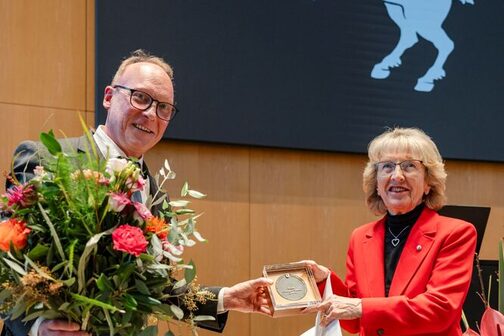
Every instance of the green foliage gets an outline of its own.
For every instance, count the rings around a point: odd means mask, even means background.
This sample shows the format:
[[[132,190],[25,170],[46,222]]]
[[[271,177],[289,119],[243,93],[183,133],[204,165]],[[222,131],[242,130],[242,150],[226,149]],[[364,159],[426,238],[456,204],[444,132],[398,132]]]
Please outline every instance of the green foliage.
[[[152,314],[163,320],[174,318],[185,321],[190,316],[180,298],[196,278],[196,268],[193,262],[185,265],[181,256],[184,249],[195,244],[194,237],[199,241],[204,241],[196,228],[196,217],[193,210],[186,208],[190,201],[178,200],[168,203],[161,191],[148,199],[147,207],[152,209],[142,214],[130,198],[137,183],[141,186],[140,171],[134,163],[115,159],[115,164],[123,166],[115,171],[113,160],[107,162],[98,158],[95,148],[91,145],[87,153],[65,153],[52,132],[41,134],[40,139],[52,156],[43,161],[44,166],[33,179],[20,187],[33,191],[32,200],[26,204],[18,203],[4,210],[10,211],[13,218],[23,222],[30,231],[27,237],[27,247],[18,251],[12,244],[9,252],[0,252],[0,282],[5,288],[0,288],[0,313],[9,314],[13,318],[24,316],[24,322],[40,317],[68,319],[79,323],[83,329],[93,334],[138,335],[146,336],[157,335],[157,327],[145,327],[148,316]],[[139,230],[147,245],[139,255],[116,246],[113,235],[123,224]],[[166,162],[160,173],[163,178],[159,188],[175,176]],[[204,194],[191,190],[185,182],[182,193],[185,197],[202,198]],[[184,280],[180,282],[170,276],[180,270],[184,270]],[[121,210],[113,201],[116,196],[126,203]]]

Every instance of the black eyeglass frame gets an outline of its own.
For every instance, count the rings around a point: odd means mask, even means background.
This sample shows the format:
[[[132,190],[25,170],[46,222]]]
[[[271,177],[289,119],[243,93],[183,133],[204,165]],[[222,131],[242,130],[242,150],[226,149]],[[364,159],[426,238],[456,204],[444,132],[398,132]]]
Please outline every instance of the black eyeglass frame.
[[[157,102],[156,109],[156,116],[162,120],[167,121],[172,121],[175,117],[179,111],[179,109],[174,105],[168,102],[163,102],[155,99],[149,94],[141,90],[134,89],[121,85],[116,84],[112,87],[115,88],[124,89],[130,91],[130,97],[129,101],[131,106],[141,111],[145,111],[147,110],[152,106],[153,102]],[[150,98],[150,102],[146,108],[140,108],[134,105],[132,101],[133,95],[135,92],[139,92],[145,95]],[[170,118],[168,119],[164,118],[159,115],[158,110],[159,104],[165,104],[169,105],[173,108],[173,112]]]

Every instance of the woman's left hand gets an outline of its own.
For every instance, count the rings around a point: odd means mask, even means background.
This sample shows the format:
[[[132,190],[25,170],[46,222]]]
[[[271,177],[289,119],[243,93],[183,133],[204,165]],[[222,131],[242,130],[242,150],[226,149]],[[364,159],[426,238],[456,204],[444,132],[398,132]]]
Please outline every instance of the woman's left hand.
[[[326,299],[321,303],[315,306],[306,309],[302,312],[308,313],[318,311],[322,312],[321,325],[324,327],[333,321],[338,319],[348,320],[360,318],[362,315],[362,303],[361,299],[357,298],[352,298],[339,296],[335,295],[331,295],[330,297]]]

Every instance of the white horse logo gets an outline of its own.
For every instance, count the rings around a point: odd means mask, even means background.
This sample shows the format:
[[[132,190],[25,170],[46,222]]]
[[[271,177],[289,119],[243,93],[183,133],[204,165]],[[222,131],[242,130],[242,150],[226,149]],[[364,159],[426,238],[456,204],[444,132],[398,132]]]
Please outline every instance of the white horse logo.
[[[401,57],[406,50],[414,45],[418,42],[418,35],[433,43],[438,51],[437,57],[434,63],[423,76],[419,78],[414,89],[417,91],[430,92],[434,87],[434,81],[444,78],[446,74],[443,68],[445,61],[454,48],[454,43],[448,36],[442,27],[442,25],[448,14],[451,8],[452,0],[384,0],[384,3],[391,19],[397,24],[400,29],[400,38],[394,50],[379,63],[375,65],[371,73],[371,77],[377,79],[386,79],[390,74],[390,69],[401,66]],[[474,4],[474,0],[459,0],[463,4]]]

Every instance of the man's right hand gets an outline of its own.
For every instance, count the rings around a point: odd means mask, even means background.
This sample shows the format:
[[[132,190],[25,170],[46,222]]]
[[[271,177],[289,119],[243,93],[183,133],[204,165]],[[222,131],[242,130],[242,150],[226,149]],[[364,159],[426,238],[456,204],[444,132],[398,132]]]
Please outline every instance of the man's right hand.
[[[64,320],[45,320],[40,324],[38,331],[38,336],[90,336],[90,334],[80,330],[79,324],[73,322],[69,322]]]

